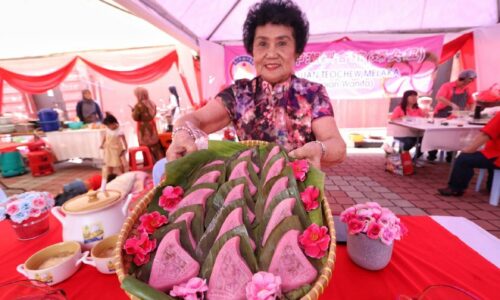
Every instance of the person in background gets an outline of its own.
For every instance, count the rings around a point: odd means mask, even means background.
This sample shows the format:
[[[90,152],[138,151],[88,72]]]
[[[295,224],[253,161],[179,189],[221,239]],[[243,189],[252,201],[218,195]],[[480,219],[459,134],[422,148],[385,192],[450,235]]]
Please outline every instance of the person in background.
[[[453,110],[468,110],[472,111],[474,104],[474,100],[472,96],[472,92],[468,86],[476,79],[477,75],[475,71],[471,70],[464,70],[459,75],[458,80],[446,83],[441,86],[436,95],[437,104],[433,115],[438,118],[445,118],[451,115]],[[437,150],[428,151],[428,161],[434,161],[437,157]],[[447,152],[446,161],[451,163],[452,156],[452,152]]]
[[[92,99],[92,95],[90,90],[86,89],[82,91],[82,95],[83,99],[78,102],[76,109],[77,115],[80,120],[85,123],[91,123],[100,122],[104,119],[100,108],[98,104]]]
[[[238,80],[220,93],[203,107],[189,114],[183,116],[175,123],[173,141],[167,152],[167,160],[174,160],[186,154],[197,150],[196,137],[200,131],[207,134],[217,131],[232,123],[240,140],[261,140],[281,144],[293,158],[305,159],[318,168],[320,164],[331,165],[341,162],[345,158],[346,146],[337,128],[331,103],[324,86],[295,76],[294,69],[296,60],[302,53],[307,42],[309,30],[309,24],[305,16],[297,5],[291,1],[281,1],[265,0],[250,7],[243,29],[243,38],[246,51],[253,56],[257,77],[250,80],[246,79]]]
[[[106,115],[102,123],[107,127],[105,135],[101,144],[101,149],[104,149],[104,163],[107,169],[107,174],[112,174],[114,168],[120,168],[121,173],[124,173],[126,170],[127,163],[125,155],[128,147],[126,139],[124,134],[120,128],[117,119],[113,115],[106,111]]]
[[[425,112],[421,110],[418,106],[417,99],[418,93],[413,90],[408,90],[404,92],[404,93],[400,103],[393,111],[391,117],[390,116],[391,121],[395,120],[400,119],[407,116],[410,117],[425,117]],[[395,137],[393,138],[403,144],[402,151],[410,151],[414,147],[421,141],[421,137],[407,136],[403,137]],[[415,155],[413,159],[415,163],[419,157],[422,156],[422,153],[419,146],[417,146]]]
[[[500,168],[500,113],[497,113],[481,130],[481,131],[469,145],[463,149],[461,153],[456,159],[450,179],[446,188],[438,189],[439,193],[444,196],[461,196],[467,188],[474,174],[474,168],[479,168],[488,169],[489,174],[487,184],[488,190],[491,190],[493,175],[493,170]],[[486,145],[483,150],[478,150],[482,145]]]
[[[132,117],[137,123],[137,132],[139,143],[139,145],[148,147],[155,161],[156,161],[164,157],[164,151],[159,139],[155,121],[156,111],[156,106],[149,98],[148,92],[145,88],[139,87],[134,90],[137,101],[136,105],[132,109]]]
[[[102,177],[100,173],[96,173],[88,178],[84,181],[83,180],[77,179],[69,183],[64,185],[62,192],[55,197],[56,205],[59,206],[63,205],[66,201],[71,199],[77,196],[85,193],[91,190],[97,191],[101,186]],[[107,182],[112,181],[118,175],[113,174],[107,175]]]

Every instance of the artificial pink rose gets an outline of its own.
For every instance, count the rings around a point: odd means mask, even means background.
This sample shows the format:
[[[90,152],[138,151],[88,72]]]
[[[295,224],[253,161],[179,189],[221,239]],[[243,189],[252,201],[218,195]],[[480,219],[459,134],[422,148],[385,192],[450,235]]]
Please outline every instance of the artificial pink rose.
[[[357,218],[352,218],[347,222],[348,230],[349,234],[357,234],[363,231],[363,230],[365,226],[365,222],[361,221]]]
[[[246,300],[271,300],[278,299],[281,295],[281,280],[280,276],[276,276],[271,273],[261,271],[261,272],[256,273],[252,276],[252,280],[246,285]]]
[[[329,246],[330,241],[330,237],[328,234],[328,230],[326,226],[319,226],[313,222],[299,237],[299,242],[301,246],[304,250],[305,254],[313,258],[322,258],[325,254]]]
[[[293,170],[295,178],[301,182],[305,181],[307,172],[309,171],[309,165],[307,160],[296,160],[294,161],[289,163],[289,166],[291,166]]]
[[[380,232],[382,228],[379,224],[375,222],[370,222],[367,229],[367,236],[372,239],[378,239],[380,235]]]
[[[356,210],[354,206],[352,206],[342,212],[340,215],[340,220],[345,223],[349,223],[348,222],[351,218],[355,217],[356,213]]]
[[[156,211],[153,212],[148,214],[144,214],[139,218],[140,222],[140,224],[137,230],[144,231],[149,234],[153,234],[155,230],[168,222],[168,218],[165,216]]]
[[[184,192],[181,186],[168,186],[163,189],[162,194],[159,198],[159,204],[164,210],[169,211],[173,210],[182,199]]]
[[[20,210],[18,204],[16,203],[9,203],[8,205],[7,203],[6,213],[12,216],[13,215],[17,214]]]
[[[47,202],[44,198],[40,197],[33,199],[33,207],[40,210],[45,208],[47,204]]]
[[[320,194],[320,190],[313,186],[309,186],[303,191],[305,192],[300,193],[302,201],[306,210],[308,212],[313,210],[319,207],[319,203],[317,200]]]
[[[29,216],[32,217],[39,217],[41,214],[41,209],[33,208],[30,211]]]
[[[382,231],[380,235],[381,241],[387,245],[391,245],[393,242],[395,238],[395,234],[394,231],[389,228],[385,227],[386,228],[382,228]]]
[[[171,297],[180,297],[186,300],[197,300],[204,299],[203,293],[208,291],[208,287],[206,283],[206,279],[204,279],[197,277],[193,277],[186,282],[178,285],[173,286],[173,288],[170,292]]]
[[[126,253],[130,255],[134,255],[134,263],[139,266],[144,264],[148,262],[150,258],[148,254],[156,248],[156,239],[149,240],[147,232],[141,232],[139,236],[133,237],[126,240],[124,247]]]

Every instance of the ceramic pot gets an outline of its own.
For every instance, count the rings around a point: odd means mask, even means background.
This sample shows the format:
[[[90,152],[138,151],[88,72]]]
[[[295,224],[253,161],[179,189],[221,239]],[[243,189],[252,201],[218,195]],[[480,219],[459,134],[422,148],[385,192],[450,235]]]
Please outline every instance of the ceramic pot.
[[[375,271],[380,270],[386,267],[390,261],[394,243],[390,245],[386,245],[379,239],[371,239],[365,234],[348,234],[347,239],[347,249],[349,257],[359,266],[366,269]]]
[[[117,256],[115,254],[115,249],[118,238],[118,235],[113,235],[101,241],[94,246],[91,251],[91,256],[83,259],[83,263],[96,267],[98,271],[104,274],[112,274],[116,272],[115,265],[117,260]]]
[[[26,277],[31,280],[36,280],[48,285],[53,285],[61,282],[68,278],[76,272],[84,259],[89,253],[85,251],[82,255],[80,243],[74,242],[61,242],[42,249],[34,254],[23,264],[17,265],[17,271]],[[48,264],[49,259],[57,259],[52,263]]]
[[[100,241],[109,236],[118,234],[122,226],[127,215],[128,206],[131,200],[130,196],[125,200],[121,200],[121,194],[117,191],[108,190],[104,192],[91,191],[84,195],[72,199],[64,203],[62,207],[54,207],[51,211],[54,216],[62,223],[63,229],[63,241],[75,241],[79,242],[84,250],[89,250]]]

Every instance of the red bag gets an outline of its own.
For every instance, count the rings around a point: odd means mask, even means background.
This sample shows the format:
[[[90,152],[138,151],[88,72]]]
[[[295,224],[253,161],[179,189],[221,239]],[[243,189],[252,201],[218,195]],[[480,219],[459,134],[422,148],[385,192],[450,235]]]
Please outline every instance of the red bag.
[[[494,83],[489,89],[479,92],[476,98],[478,101],[487,102],[492,102],[499,101],[500,99],[500,88],[493,88],[498,84]]]
[[[400,154],[401,160],[403,175],[407,176],[408,175],[412,175],[414,172],[414,168],[411,155],[410,155],[409,151],[404,151]]]
[[[388,153],[386,157],[386,161],[385,170],[391,173],[404,176],[412,175],[414,173],[414,169],[412,159],[409,151],[404,151],[400,153]]]

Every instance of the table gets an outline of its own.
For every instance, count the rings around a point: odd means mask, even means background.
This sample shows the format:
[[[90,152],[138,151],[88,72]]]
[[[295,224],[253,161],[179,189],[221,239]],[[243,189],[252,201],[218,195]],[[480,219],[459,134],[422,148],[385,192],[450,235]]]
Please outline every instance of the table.
[[[409,230],[409,234],[395,244],[392,260],[384,270],[376,272],[368,271],[357,267],[348,257],[345,245],[338,245],[334,273],[330,283],[321,299],[394,299],[399,295],[416,295],[429,285],[446,283],[462,287],[478,295],[483,299],[497,299],[500,277],[500,269],[464,243],[460,238],[451,233],[461,227],[475,227],[459,219],[435,219],[425,216],[419,217],[400,217]],[[30,255],[43,248],[61,240],[61,225],[50,215],[50,233],[31,241],[19,241],[15,239],[14,233],[7,222],[0,222],[0,281],[4,282],[23,279],[15,270],[16,266],[24,262]],[[65,290],[69,299],[127,299],[115,275],[103,275],[91,266],[83,265],[79,271],[66,281],[53,287]],[[483,240],[493,255],[495,261],[499,261],[498,246],[498,239],[491,237]],[[0,299],[10,299],[16,292],[12,289],[0,290]],[[476,231],[488,235],[485,231],[478,227]],[[439,224],[452,228],[450,231]]]
[[[421,144],[421,151],[424,152],[434,150],[459,151],[471,141],[475,135],[483,126],[481,125],[471,125],[466,122],[461,126],[456,125],[465,122],[458,120],[448,120],[440,118],[436,118],[433,124],[427,122],[427,119],[423,118],[413,118],[411,119],[390,121],[387,130],[387,135],[396,137],[413,136],[418,137],[423,136]],[[445,121],[450,124],[446,126],[440,124]]]
[[[76,130],[66,129],[67,130],[46,132],[46,139],[50,145],[58,161],[62,161],[77,158],[85,158],[103,160],[104,154],[100,147],[105,133],[105,129],[80,129]]]

